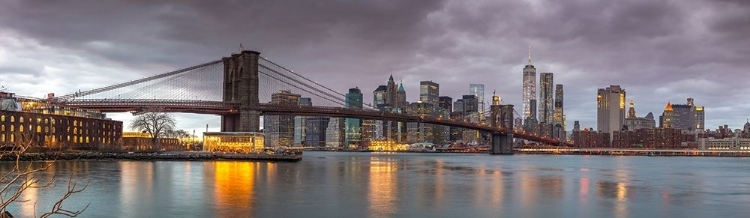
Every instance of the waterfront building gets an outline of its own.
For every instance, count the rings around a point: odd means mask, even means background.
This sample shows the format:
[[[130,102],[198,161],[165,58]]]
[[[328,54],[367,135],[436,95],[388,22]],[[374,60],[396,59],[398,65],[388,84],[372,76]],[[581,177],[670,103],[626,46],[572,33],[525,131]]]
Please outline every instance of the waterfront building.
[[[329,120],[328,125],[325,132],[326,137],[325,138],[325,146],[328,147],[339,148],[344,147],[344,138],[345,134],[344,127],[345,125],[344,118],[332,117]]]
[[[204,132],[203,143],[203,151],[214,152],[242,152],[246,153],[253,152],[260,152],[263,150],[265,143],[263,134],[254,132]]]
[[[104,114],[94,111],[50,106],[35,100],[16,98],[14,94],[0,91],[0,103],[2,107],[0,111],[0,145],[29,145],[43,149],[52,149],[117,150],[122,149],[122,122],[104,118]]]
[[[294,133],[295,121],[293,115],[268,115],[263,117],[265,139],[264,141],[266,147],[277,147],[275,146],[289,147],[294,145]],[[288,90],[280,90],[272,95],[270,104],[287,106],[299,104],[300,94],[293,93]]]
[[[622,130],[625,123],[625,112],[626,114],[625,106],[626,92],[618,85],[612,85],[609,87],[599,89],[597,93],[597,130],[601,132],[610,133],[610,139],[612,132]]]
[[[361,119],[355,118],[345,118],[345,134],[344,145],[351,148],[355,148],[359,147],[362,141],[361,130],[362,123]],[[346,96],[346,108],[355,109],[363,109],[363,96],[359,88],[355,87],[350,89]]]
[[[157,148],[161,148],[165,151],[181,151],[185,150],[185,149],[177,138],[158,138],[154,140],[152,134],[144,132],[122,132],[122,148],[117,150],[128,151],[153,151]],[[158,146],[154,145],[155,142]]]
[[[439,103],[439,84],[436,83],[431,81],[421,81],[420,84],[420,101],[431,104],[433,106],[437,106]]]
[[[313,117],[307,117],[305,124],[306,125],[305,132],[305,137],[303,142],[303,146],[322,147],[326,147],[326,129],[328,128],[330,117],[315,116]]]
[[[484,85],[482,84],[470,84],[470,95],[474,95],[476,97],[477,101],[477,106],[478,110],[477,111],[479,114],[479,121],[484,123],[485,119],[485,115],[484,117],[485,112],[484,93]]]
[[[305,116],[295,116],[294,119],[294,144],[292,145],[298,146],[302,146],[303,144],[304,139],[305,141],[307,131],[306,130],[307,126],[306,121],[309,118]],[[303,106],[312,106],[312,102],[311,98],[307,97],[300,97],[298,101],[298,105]]]
[[[522,90],[523,88],[522,97],[524,122],[529,121],[536,120],[536,111],[531,102],[536,100],[536,69],[532,63],[531,54],[531,45],[529,45],[528,63],[523,70],[523,80]]]
[[[610,147],[610,133],[595,131],[591,128],[584,128],[581,130],[576,130],[574,129],[572,137],[574,142],[577,147],[582,148],[591,148],[606,147]]]

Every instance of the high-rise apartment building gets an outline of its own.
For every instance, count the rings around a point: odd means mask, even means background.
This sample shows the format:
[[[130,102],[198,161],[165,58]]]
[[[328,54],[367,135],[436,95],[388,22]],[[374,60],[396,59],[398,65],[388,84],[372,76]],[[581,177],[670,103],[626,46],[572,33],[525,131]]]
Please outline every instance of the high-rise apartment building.
[[[484,85],[482,84],[470,84],[470,94],[476,96],[477,98],[478,111],[479,115],[480,122],[483,122],[485,119],[484,115],[485,111],[484,96]]]
[[[350,147],[356,147],[360,146],[361,138],[361,119],[353,118],[345,118],[345,134],[344,145]],[[346,108],[357,109],[362,109],[363,105],[363,96],[360,89],[355,87],[350,89],[346,96]]]
[[[436,83],[431,81],[421,81],[420,84],[420,101],[431,104],[431,105],[436,106],[439,104],[439,84]]]
[[[397,87],[394,80],[392,75],[390,75],[388,81],[387,80],[386,90],[385,103],[387,106],[385,107],[396,107],[397,103],[396,98],[397,100]]]
[[[540,105],[538,105],[539,109],[539,115],[538,119],[540,123],[553,124],[554,120],[553,112],[554,110],[553,98],[554,90],[553,74],[548,72],[540,74],[540,82],[539,93],[540,91],[539,101]]]
[[[609,87],[598,89],[597,96],[597,130],[605,133],[609,133],[611,140],[613,131],[619,131],[623,129],[624,122],[626,111],[625,106],[626,92],[618,85],[612,85]]]
[[[531,56],[531,47],[529,44],[529,52],[528,61],[527,65],[523,68],[523,96],[522,96],[524,123],[527,120],[536,120],[536,111],[532,107],[532,101],[536,101],[536,69],[532,63]]]

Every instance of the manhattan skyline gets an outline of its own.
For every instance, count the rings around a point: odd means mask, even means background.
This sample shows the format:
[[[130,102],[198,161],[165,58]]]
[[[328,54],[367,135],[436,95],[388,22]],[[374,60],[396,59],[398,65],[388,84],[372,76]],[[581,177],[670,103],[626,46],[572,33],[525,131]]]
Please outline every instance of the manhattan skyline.
[[[522,69],[526,63],[528,44],[532,44],[534,65],[538,72],[553,72],[555,83],[565,85],[565,111],[570,131],[573,120],[580,120],[582,127],[596,127],[596,89],[618,84],[628,92],[628,100],[634,99],[639,116],[648,113],[661,114],[667,102],[682,103],[691,96],[697,104],[706,106],[706,128],[713,129],[725,124],[738,129],[750,115],[746,95],[750,75],[741,73],[750,67],[750,43],[744,38],[750,34],[750,3],[738,1],[699,2],[695,1],[541,2],[445,1],[393,4],[366,1],[357,3],[328,4],[324,1],[248,3],[244,6],[227,3],[155,2],[52,2],[0,1],[0,67],[1,83],[20,95],[42,97],[48,93],[66,94],[153,75],[216,59],[238,50],[240,44],[342,93],[356,86],[368,94],[386,82],[391,73],[397,81],[402,80],[410,103],[419,99],[419,81],[430,80],[440,84],[440,95],[456,98],[467,93],[468,84],[484,84],[486,93],[496,90],[506,104],[514,104],[520,113]],[[201,130],[207,123],[218,123],[214,116],[182,115],[194,119],[180,119],[179,128]],[[131,118],[112,117],[128,122]]]

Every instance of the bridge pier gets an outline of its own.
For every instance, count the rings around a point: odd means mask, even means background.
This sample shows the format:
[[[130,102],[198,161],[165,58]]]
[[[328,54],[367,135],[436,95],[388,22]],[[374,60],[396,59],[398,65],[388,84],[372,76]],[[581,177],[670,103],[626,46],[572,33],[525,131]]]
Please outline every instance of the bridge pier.
[[[495,155],[511,155],[514,153],[513,148],[513,124],[514,120],[513,113],[513,105],[505,105],[493,104],[490,109],[491,111],[491,120],[490,124],[494,127],[502,128],[507,130],[507,133],[493,132],[492,134],[491,143],[490,154]]]
[[[258,61],[260,53],[256,51],[243,51],[239,54],[234,54],[229,57],[222,58],[224,65],[223,102],[239,103],[238,114],[226,115],[222,115],[221,132],[258,132],[260,128],[259,93]]]

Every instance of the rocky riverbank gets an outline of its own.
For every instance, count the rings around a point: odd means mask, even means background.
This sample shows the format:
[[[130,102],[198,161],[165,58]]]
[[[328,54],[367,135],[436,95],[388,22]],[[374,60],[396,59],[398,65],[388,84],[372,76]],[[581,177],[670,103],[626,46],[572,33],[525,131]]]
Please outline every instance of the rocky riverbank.
[[[154,153],[114,153],[92,152],[48,152],[46,153],[29,153],[23,154],[20,158],[21,161],[40,161],[63,160],[122,160],[145,161],[201,161],[224,160],[237,160],[260,161],[283,161],[296,162],[302,159],[302,152],[274,153],[221,153],[199,152],[176,152]],[[16,155],[3,155],[0,159],[0,161],[16,161]]]

